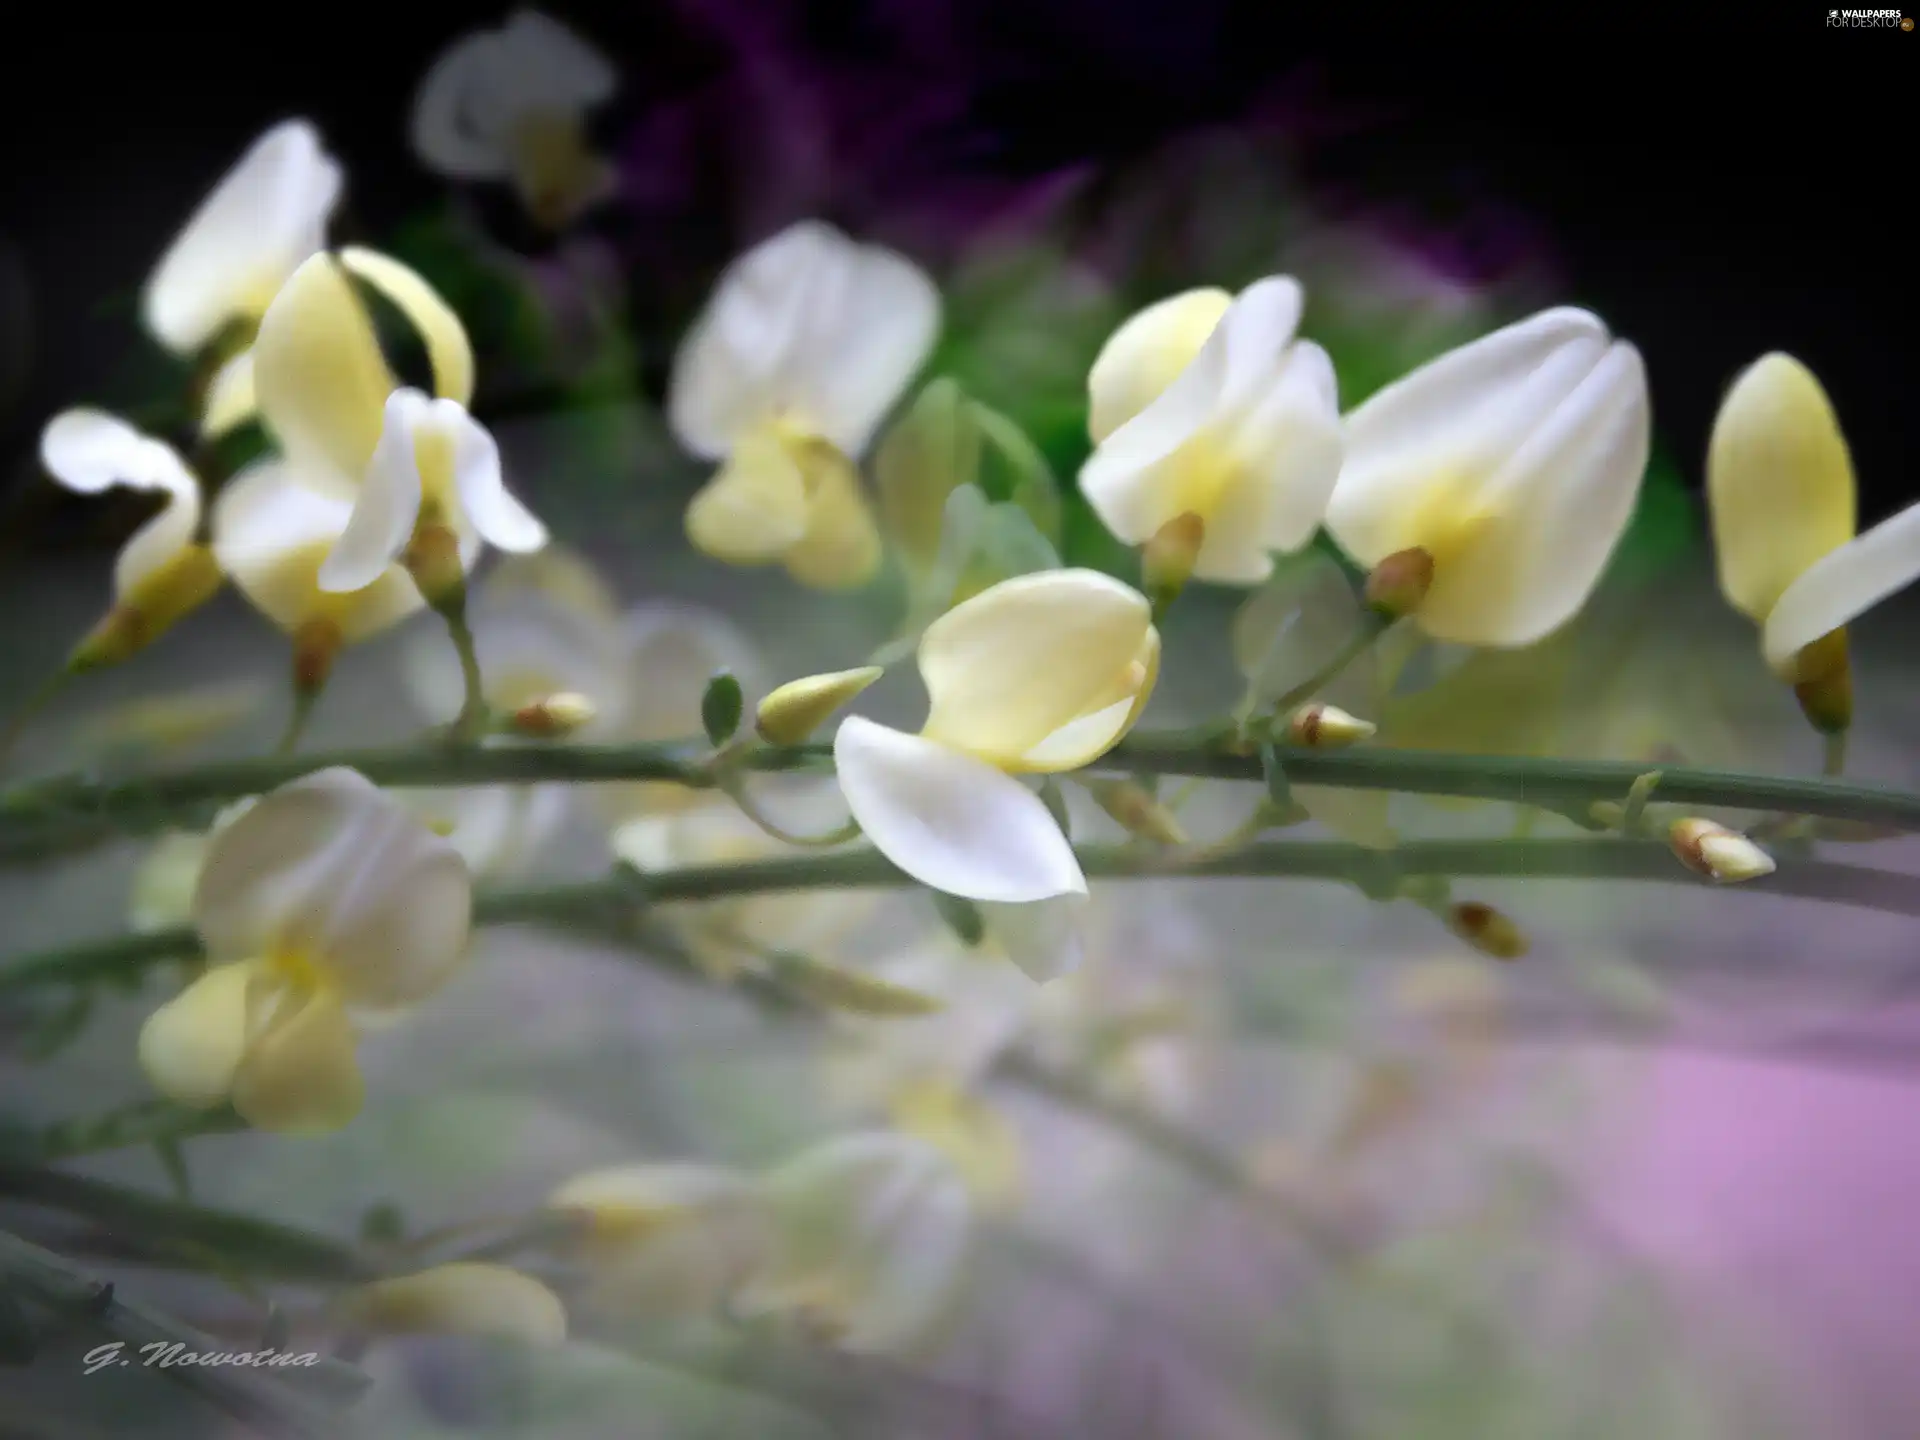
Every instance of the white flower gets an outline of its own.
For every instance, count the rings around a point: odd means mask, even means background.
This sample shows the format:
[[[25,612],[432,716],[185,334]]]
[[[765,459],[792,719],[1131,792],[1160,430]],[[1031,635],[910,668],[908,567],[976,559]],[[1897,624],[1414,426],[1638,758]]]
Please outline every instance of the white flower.
[[[1834,662],[1808,650],[1920,576],[1920,505],[1908,508],[1858,536],[1855,482],[1848,448],[1828,397],[1812,372],[1790,356],[1774,352],[1748,366],[1730,389],[1715,420],[1708,458],[1708,487],[1720,586],[1730,603],[1763,627],[1763,649],[1769,667],[1791,683],[1820,678],[1806,672]]]
[[[547,1200],[551,1207],[585,1212],[590,1224],[575,1248],[588,1267],[584,1301],[597,1315],[613,1321],[641,1322],[716,1317],[748,1276],[765,1263],[768,1246],[767,1220],[754,1179],[731,1171],[690,1163],[654,1163],[623,1166],[576,1176],[557,1189]]]
[[[511,179],[532,216],[557,230],[608,190],[612,172],[586,151],[583,113],[610,100],[618,88],[618,76],[606,57],[562,24],[540,12],[521,9],[498,29],[474,31],[455,41],[435,59],[416,93],[411,123],[412,147],[427,165],[452,177],[481,180]]]
[[[475,878],[496,882],[516,880],[532,870],[565,821],[571,804],[568,789],[563,783],[469,787],[430,787],[389,792],[435,833],[445,838],[458,852]]]
[[[1205,534],[1191,573],[1199,578],[1234,584],[1258,584],[1272,569],[1271,551],[1295,551],[1313,537],[1340,469],[1342,447],[1336,383],[1331,361],[1319,346],[1294,339],[1304,299],[1299,284],[1286,276],[1261,280],[1233,298],[1221,289],[1196,289],[1160,302],[1134,315],[1109,338],[1090,371],[1090,430],[1097,447],[1081,472],[1081,491],[1109,529],[1128,544],[1145,545],[1166,523],[1187,512],[1200,516]]]
[[[91,638],[115,652],[102,658],[125,658],[209,598],[219,586],[219,570],[210,551],[197,540],[203,508],[199,481],[173,448],[99,409],[75,408],[57,415],[44,427],[40,441],[40,462],[59,484],[76,493],[97,494],[117,485],[165,496],[164,507],[129,538],[118,555],[114,569],[115,612]]]
[[[935,1146],[893,1131],[843,1136],[807,1151],[766,1174],[761,1191],[774,1229],[771,1263],[748,1282],[737,1302],[741,1312],[791,1314],[847,1351],[902,1354],[926,1344],[958,1298],[976,1225],[974,1205],[963,1178]]]
[[[255,343],[253,369],[262,415],[282,446],[283,456],[252,467],[222,492],[214,512],[214,548],[222,566],[256,607],[291,633],[313,623],[332,626],[347,643],[376,632],[419,608],[423,597],[398,558],[412,536],[435,525],[452,531],[462,568],[471,568],[484,540],[511,551],[538,548],[546,532],[504,488],[495,444],[463,408],[474,385],[471,348],[459,320],[425,281],[397,261],[370,251],[347,249],[336,258],[322,253],[303,263],[269,307]],[[397,387],[367,316],[346,277],[349,271],[381,290],[411,321],[426,345],[440,399]]]
[[[1068,570],[1019,577],[994,586],[942,616],[922,636],[917,659],[932,705],[920,735],[909,735],[854,716],[842,722],[833,744],[838,778],[853,815],[874,845],[910,876],[940,891],[983,901],[1026,902],[1085,891],[1085,879],[1069,845],[1045,805],[1013,775],[1067,771],[1089,764],[1120,741],[1143,708],[1157,674],[1160,643],[1144,596],[1096,571]]]
[[[669,423],[682,446],[705,459],[725,462],[686,512],[687,532],[697,548],[722,561],[743,565],[782,561],[801,582],[830,589],[864,583],[880,563],[880,538],[853,464],[930,351],[939,327],[940,299],[931,281],[907,259],[886,249],[856,244],[831,226],[812,220],[791,226],[732,263],[676,355],[668,399]]]
[[[205,832],[169,830],[156,839],[136,869],[128,901],[129,924],[137,931],[150,932],[187,924],[193,919],[193,897],[214,837],[254,805],[255,797],[246,797],[222,809]]]
[[[1522,647],[1571,619],[1591,592],[1632,514],[1649,449],[1650,411],[1642,359],[1630,343],[1612,341],[1602,321],[1582,310],[1557,307],[1447,353],[1377,393],[1346,417],[1346,458],[1327,510],[1326,526],[1350,556],[1369,568],[1405,551],[1422,550],[1431,558],[1432,580],[1413,616],[1433,638],[1475,645]]]
[[[145,326],[170,350],[183,355],[199,350],[232,320],[257,321],[295,268],[324,245],[326,228],[343,186],[343,170],[324,150],[318,132],[309,121],[295,119],[278,124],[260,136],[199,207],[167,250],[147,283],[141,301]]]
[[[457,851],[355,771],[334,767],[273,791],[215,835],[197,884],[192,911],[210,965],[204,975],[148,1018],[139,1038],[139,1059],[156,1088],[182,1104],[205,1107],[227,1100],[260,1129],[294,1132],[337,1130],[359,1112],[363,1090],[350,1011],[389,1012],[424,998],[448,979],[466,955],[471,917],[471,879]]]

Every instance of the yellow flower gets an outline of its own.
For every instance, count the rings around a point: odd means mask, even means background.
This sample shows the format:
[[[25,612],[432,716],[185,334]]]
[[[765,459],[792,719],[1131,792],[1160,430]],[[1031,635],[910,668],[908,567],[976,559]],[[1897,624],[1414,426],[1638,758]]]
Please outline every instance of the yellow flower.
[[[829,225],[811,221],[792,226],[732,263],[676,355],[668,400],[669,423],[683,448],[722,467],[690,504],[686,519],[688,536],[701,552],[735,565],[781,562],[803,584],[830,589],[857,586],[871,578],[881,559],[880,537],[854,465],[886,413],[903,392],[933,344],[939,323],[940,299],[930,280],[903,257],[882,248],[858,245]]]
[[[1120,742],[1142,711],[1157,676],[1160,644],[1145,597],[1118,581],[1086,569],[1027,575],[995,586],[950,611],[926,630],[918,649],[919,668],[931,700],[928,718],[917,736],[851,716],[840,725],[833,745],[838,779],[852,814],[873,844],[901,869],[932,888],[979,901],[1029,902],[1086,890],[1079,863],[1044,803],[1013,776],[1074,770],[1092,762]]]
[[[1435,639],[1482,646],[1524,647],[1561,626],[1585,603],[1632,514],[1649,451],[1650,409],[1643,365],[1635,347],[1612,339],[1598,318],[1582,310],[1557,307],[1444,354],[1372,396],[1346,418],[1346,458],[1328,506],[1326,526],[1347,553],[1369,569],[1410,553],[1423,557],[1411,611],[1420,628]]]
[[[515,1270],[492,1263],[454,1262],[416,1273],[378,1281],[350,1293],[341,1304],[340,1315],[347,1323],[377,1334],[437,1334],[500,1338],[535,1345],[558,1344],[566,1338],[566,1313],[559,1299],[542,1283]]]
[[[199,876],[191,908],[210,966],[199,979],[149,1017],[139,1037],[140,1062],[159,1091],[184,1104],[206,1108],[228,1100],[252,1124],[267,1131],[316,1132],[339,1129],[357,1113],[363,1100],[351,1011],[389,1012],[424,998],[448,978],[465,957],[471,919],[471,879],[457,851],[355,771],[335,767],[306,777],[266,796],[214,835]]]
[[[1304,299],[1299,285],[1289,277],[1270,277],[1233,297],[1218,289],[1193,290],[1160,302],[1131,317],[1105,344],[1090,373],[1090,428],[1097,447],[1081,472],[1081,491],[1111,532],[1129,544],[1144,545],[1180,516],[1198,516],[1202,536],[1189,573],[1202,579],[1244,585],[1261,583],[1272,570],[1271,552],[1299,550],[1317,530],[1340,469],[1342,448],[1335,376],[1328,355],[1317,345],[1294,339]]]

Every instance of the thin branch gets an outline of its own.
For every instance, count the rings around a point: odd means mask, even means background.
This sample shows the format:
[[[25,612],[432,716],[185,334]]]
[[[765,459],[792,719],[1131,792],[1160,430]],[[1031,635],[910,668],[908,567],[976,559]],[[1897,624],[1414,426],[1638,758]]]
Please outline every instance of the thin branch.
[[[261,793],[322,768],[346,765],[379,784],[430,787],[546,782],[663,781],[710,789],[716,782],[703,741],[458,749],[418,745],[248,758],[118,780],[98,780],[81,773],[19,784],[0,790],[0,836],[79,818],[112,820],[134,829],[163,823],[172,811]],[[1338,752],[1280,746],[1277,754],[1290,780],[1300,784],[1496,800],[1576,813],[1598,801],[1624,801],[1645,767],[1631,763],[1469,755],[1363,747]],[[1662,771],[1660,798],[1668,804],[1777,811],[1920,830],[1920,794],[1836,781],[1673,767]],[[1232,753],[1217,726],[1196,730],[1137,732],[1095,764],[1095,770],[1261,781],[1259,757]],[[821,770],[832,764],[827,745],[758,748],[741,760],[746,768],[762,771]]]

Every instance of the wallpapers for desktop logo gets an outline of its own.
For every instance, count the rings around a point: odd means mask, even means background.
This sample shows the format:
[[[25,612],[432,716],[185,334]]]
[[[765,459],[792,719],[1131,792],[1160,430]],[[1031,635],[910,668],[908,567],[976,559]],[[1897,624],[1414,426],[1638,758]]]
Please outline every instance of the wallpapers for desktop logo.
[[[1899,9],[1829,9],[1826,23],[1829,28],[1885,28],[1912,31],[1915,23],[1913,19],[1904,16]]]

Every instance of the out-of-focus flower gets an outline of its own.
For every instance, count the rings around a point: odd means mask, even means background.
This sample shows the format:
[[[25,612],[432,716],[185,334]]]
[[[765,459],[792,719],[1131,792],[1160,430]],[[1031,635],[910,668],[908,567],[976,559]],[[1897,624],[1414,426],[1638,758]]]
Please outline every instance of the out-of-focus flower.
[[[587,1269],[581,1300],[597,1317],[614,1322],[675,1321],[719,1316],[743,1282],[765,1262],[769,1242],[767,1221],[756,1184],[750,1176],[711,1166],[685,1163],[656,1163],[622,1166],[575,1176],[550,1195],[549,1206],[585,1213],[589,1225],[567,1248]]]
[[[471,878],[457,851],[355,771],[334,767],[272,791],[213,837],[194,893],[193,919],[209,958],[208,971],[150,1017],[139,1035],[140,1062],[157,1088],[182,1104],[205,1107],[227,1100],[260,1129],[305,1133],[339,1129],[359,1111],[363,1093],[350,1011],[390,1012],[422,999],[446,981],[465,957],[471,920]]]
[[[930,1341],[960,1295],[975,1224],[975,1207],[963,1178],[938,1148],[911,1136],[878,1130],[839,1137],[800,1154],[766,1174],[761,1191],[772,1227],[773,1247],[768,1265],[749,1280],[736,1301],[741,1313],[787,1315],[846,1351],[908,1354]]]
[[[82,408],[65,411],[47,423],[39,440],[42,465],[65,489],[95,495],[117,485],[164,496],[164,507],[129,538],[117,557],[114,575],[115,604],[75,651],[69,663],[77,668],[116,663],[133,655],[211,597],[220,585],[220,571],[212,552],[197,539],[203,510],[199,481],[173,448],[102,411]]]
[[[611,192],[613,172],[587,148],[585,113],[613,98],[620,78],[608,58],[566,26],[538,11],[520,8],[499,28],[475,31],[456,40],[434,60],[415,95],[410,131],[413,148],[426,165],[456,179],[510,181],[530,215],[545,228],[557,231]]]
[[[258,675],[134,698],[89,717],[76,732],[75,748],[91,756],[150,759],[186,751],[226,734],[261,711],[270,690]]]
[[[1336,377],[1324,350],[1295,338],[1304,295],[1290,277],[1272,277],[1235,296],[1217,288],[1189,291],[1148,307],[1124,323],[1104,345],[1089,375],[1089,429],[1097,447],[1081,473],[1081,491],[1110,530],[1127,543],[1142,546],[1180,515],[1196,515],[1204,528],[1190,572],[1201,579],[1256,585],[1272,571],[1271,551],[1292,552],[1306,543],[1318,527],[1342,461]]]
[[[338,1305],[338,1319],[353,1328],[377,1335],[438,1334],[506,1339],[533,1345],[559,1344],[567,1335],[566,1313],[559,1299],[544,1284],[512,1268],[485,1262],[453,1262],[416,1273],[377,1281],[349,1293]]]
[[[1071,848],[1046,805],[1014,775],[1074,770],[1117,745],[1142,711],[1157,675],[1161,643],[1144,596],[1112,578],[1087,570],[1068,570],[1010,579],[955,608],[927,629],[918,648],[918,664],[932,704],[920,734],[911,735],[853,716],[841,723],[833,746],[839,782],[855,819],[878,849],[914,878],[942,892],[982,901],[1025,902],[1085,891],[1085,880]]]
[[[1564,624],[1584,603],[1630,519],[1649,454],[1650,412],[1643,366],[1633,346],[1612,340],[1602,322],[1584,310],[1551,309],[1450,352],[1377,393],[1347,417],[1346,458],[1325,517],[1327,527],[1347,552],[1378,575],[1413,556],[1423,561],[1421,580],[1397,607],[1435,639],[1509,648],[1529,644]]]
[[[940,315],[940,298],[931,281],[904,257],[879,247],[858,245],[830,225],[809,221],[790,227],[736,260],[721,276],[713,297],[678,349],[668,395],[668,416],[677,440],[692,453],[724,464],[688,506],[687,531],[696,548],[735,565],[782,561],[800,582],[828,589],[864,584],[880,563],[880,538],[854,466],[885,414],[905,389],[935,341]]]
[[[571,803],[566,786],[557,783],[476,787],[438,787],[389,791],[431,830],[446,839],[461,856],[474,878],[498,883],[520,878],[532,869],[565,820]]]
[[[341,192],[344,174],[309,121],[289,119],[264,132],[214,188],[174,240],[146,284],[142,299],[143,322],[156,339],[178,355],[190,355],[214,340],[230,323],[253,327],[295,269],[325,244],[326,229]],[[255,408],[251,354],[245,347],[227,358],[208,386],[201,423],[204,434],[218,435],[247,419]]]
[[[251,796],[223,808],[206,831],[167,831],[155,840],[135,871],[128,902],[128,917],[131,927],[142,932],[160,931],[192,922],[194,895],[214,836],[257,803]]]
[[[1855,483],[1850,455],[1830,401],[1817,379],[1800,361],[1776,351],[1749,365],[1730,389],[1716,419],[1708,451],[1708,489],[1720,587],[1731,605],[1763,627],[1764,658],[1776,674],[1793,685],[1809,720],[1823,730],[1845,730],[1851,721],[1851,683],[1845,627],[1866,610],[1920,578],[1920,506],[1910,507],[1858,537]]]
[[[867,896],[823,889],[736,896],[675,906],[666,918],[710,972],[723,977],[737,973],[745,958],[780,950],[808,954],[840,939],[869,908]],[[640,816],[621,825],[611,837],[616,857],[644,875],[688,867],[765,859],[792,852],[727,802],[707,799],[693,807]],[[807,799],[819,800],[831,793],[830,787]]]

